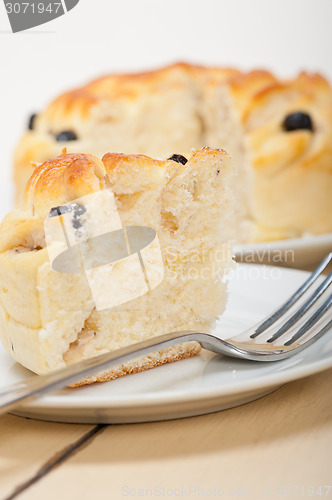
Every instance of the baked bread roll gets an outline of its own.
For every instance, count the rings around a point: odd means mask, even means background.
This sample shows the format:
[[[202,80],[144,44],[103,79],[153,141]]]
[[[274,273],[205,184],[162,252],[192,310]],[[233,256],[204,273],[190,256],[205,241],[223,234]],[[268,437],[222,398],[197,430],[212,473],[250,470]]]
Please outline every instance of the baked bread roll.
[[[23,208],[14,210],[5,217],[0,226],[0,334],[5,347],[15,360],[34,372],[41,374],[93,356],[171,331],[187,330],[210,331],[226,304],[225,274],[232,265],[232,252],[225,240],[234,203],[230,185],[234,172],[228,156],[224,151],[205,148],[194,152],[187,162],[184,157],[175,156],[165,162],[141,155],[106,154],[102,160],[87,154],[63,154],[37,167],[27,185]],[[98,300],[108,299],[116,283],[129,283],[129,287],[134,287],[129,259],[117,260],[108,268],[107,280],[97,282],[93,292],[87,273],[55,269],[49,253],[54,242],[47,239],[47,227],[56,212],[62,225],[73,206],[80,207],[84,223],[72,225],[79,232],[91,222],[95,201],[87,203],[97,193],[100,199],[108,193],[113,195],[120,227],[149,227],[156,232],[160,247],[162,276],[157,277],[158,284],[134,299],[120,302],[113,307],[96,307],[94,290],[98,292]],[[81,384],[108,380],[197,354],[200,350],[199,343],[191,342],[157,352],[82,381]],[[146,273],[151,284],[151,261],[157,253],[143,255]],[[95,211],[99,216],[105,206],[100,204]]]
[[[107,151],[136,152],[164,159],[174,152],[188,155],[193,147],[225,148],[232,156],[237,169],[237,176],[232,185],[238,200],[235,209],[232,237],[241,242],[297,237],[307,233],[316,234],[332,231],[332,199],[330,195],[332,186],[332,88],[321,75],[303,73],[291,80],[281,80],[266,71],[254,71],[246,74],[232,69],[198,67],[181,63],[152,72],[127,75],[111,75],[94,81],[78,89],[63,94],[30,121],[30,128],[20,141],[15,153],[15,178],[17,189],[17,200],[21,199],[26,183],[35,165],[59,154],[64,146],[71,152],[77,151],[88,152],[100,157]]]

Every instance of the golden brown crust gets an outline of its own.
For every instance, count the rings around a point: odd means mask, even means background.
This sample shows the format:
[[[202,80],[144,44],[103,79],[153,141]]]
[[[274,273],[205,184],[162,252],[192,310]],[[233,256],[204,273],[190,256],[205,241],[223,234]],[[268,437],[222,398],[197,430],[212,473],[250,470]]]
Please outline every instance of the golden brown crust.
[[[172,86],[180,85],[187,76],[203,78],[206,83],[211,82],[219,82],[224,81],[241,74],[238,70],[227,68],[208,67],[181,62],[162,68],[156,70],[136,73],[118,74],[107,75],[94,80],[80,88],[65,93],[55,100],[48,109],[49,117],[53,116],[58,112],[59,106],[63,107],[63,111],[69,113],[75,108],[80,110],[83,116],[87,117],[89,108],[101,99],[113,101],[115,99],[135,100],[139,94],[151,94],[161,85],[174,85]]]
[[[25,208],[30,209],[33,214],[41,217],[45,217],[51,208],[76,198],[96,191],[102,188],[103,184],[102,180],[106,173],[104,166],[101,160],[91,155],[71,153],[73,154],[63,154],[42,164],[35,169],[27,184],[25,192]]]
[[[54,135],[64,130],[73,129],[78,132],[77,150],[83,151],[85,145],[84,140],[89,134],[89,123],[95,106],[107,103],[111,106],[115,103],[121,103],[125,106],[135,105],[138,97],[143,95],[152,96],[155,91],[163,92],[173,87],[180,87],[194,81],[199,81],[203,86],[226,84],[231,90],[235,104],[241,116],[245,127],[253,111],[264,112],[264,102],[274,94],[296,92],[308,98],[316,108],[317,113],[324,113],[322,102],[331,102],[332,90],[327,80],[318,74],[310,74],[303,72],[293,79],[284,80],[278,79],[268,71],[256,70],[246,73],[230,68],[207,67],[183,63],[179,63],[153,71],[129,74],[117,74],[101,77],[79,88],[65,93],[58,97],[42,112],[37,116],[35,130],[26,132],[15,154],[16,176],[16,183],[24,170],[32,169],[30,162],[42,162],[51,157],[59,154],[60,145],[56,143]]]
[[[142,357],[130,362],[125,363],[115,368],[93,376],[85,378],[78,382],[69,386],[70,387],[77,387],[92,384],[98,382],[100,383],[110,381],[125,376],[125,375],[137,373],[155,368],[164,364],[182,360],[195,356],[201,352],[201,345],[196,342],[192,342],[177,346],[176,346]]]
[[[135,154],[130,155],[121,153],[107,153],[103,156],[102,161],[106,169],[108,175],[115,171],[125,173],[128,167],[128,164],[135,161],[135,165],[138,170],[143,170],[153,168],[157,168],[164,167],[168,165],[167,160],[157,160],[153,159],[147,155]]]
[[[43,219],[47,216],[51,208],[68,202],[80,197],[105,188],[115,182],[124,184],[124,189],[133,190],[140,190],[163,177],[171,174],[174,169],[184,168],[181,164],[168,160],[155,160],[145,155],[127,155],[120,153],[106,153],[102,160],[91,155],[79,153],[66,153],[47,161],[35,169],[27,184],[25,192],[25,210],[32,215],[36,215]],[[193,151],[192,155],[195,160],[201,158],[205,159],[210,155],[220,154],[227,155],[226,151],[207,148],[202,148],[201,150]],[[128,181],[128,174],[132,182],[130,188]]]

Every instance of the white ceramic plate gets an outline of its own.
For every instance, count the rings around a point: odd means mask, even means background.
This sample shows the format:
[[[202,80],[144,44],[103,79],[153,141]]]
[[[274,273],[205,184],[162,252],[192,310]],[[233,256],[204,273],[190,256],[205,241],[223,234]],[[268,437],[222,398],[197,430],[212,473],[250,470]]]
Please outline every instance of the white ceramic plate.
[[[235,255],[238,261],[249,263],[275,265],[299,268],[311,268],[319,263],[332,249],[332,233],[313,236],[305,236],[298,238],[276,241],[252,244],[236,245],[234,249]]]
[[[285,383],[332,367],[332,332],[329,332],[315,344],[303,352],[287,360],[274,363],[250,362],[223,357],[204,351],[197,357],[163,366],[144,372],[106,383],[74,389],[65,389],[17,409],[16,414],[39,419],[68,422],[105,423],[119,423],[161,420],[198,415],[232,407],[251,401],[269,393]],[[296,289],[308,275],[306,272],[274,267],[240,264],[238,268],[232,275],[230,285],[230,300],[226,311],[216,329],[215,334],[226,338],[240,332],[268,314]],[[16,364],[1,347],[0,352],[0,385],[5,386],[33,375],[29,371]]]

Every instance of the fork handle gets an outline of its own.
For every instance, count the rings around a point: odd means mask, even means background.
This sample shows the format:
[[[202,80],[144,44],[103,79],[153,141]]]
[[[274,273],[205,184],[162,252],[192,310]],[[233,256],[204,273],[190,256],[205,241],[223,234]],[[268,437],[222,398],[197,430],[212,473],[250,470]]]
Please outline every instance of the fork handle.
[[[192,341],[202,342],[206,345],[208,343],[213,343],[213,338],[210,334],[189,331],[173,332],[156,337],[104,354],[82,361],[67,367],[50,373],[45,375],[34,376],[25,381],[10,386],[0,390],[0,414],[11,409],[23,402],[29,401],[50,392],[57,390],[77,381],[82,378],[95,374],[97,369],[100,372],[136,358],[174,345]]]

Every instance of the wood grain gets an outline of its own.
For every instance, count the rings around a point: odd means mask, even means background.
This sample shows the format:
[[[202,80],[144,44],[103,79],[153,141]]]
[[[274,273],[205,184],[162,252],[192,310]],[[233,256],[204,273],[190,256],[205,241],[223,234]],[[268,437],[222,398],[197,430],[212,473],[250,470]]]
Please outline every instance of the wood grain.
[[[297,486],[307,493],[307,488],[331,485],[332,441],[332,369],[325,372],[288,384],[267,397],[240,407],[209,415],[181,420],[142,424],[120,425],[109,426],[87,446],[19,496],[20,500],[46,499],[51,500],[66,499],[77,500],[134,498],[142,495],[146,498],[161,497],[185,497],[191,487],[191,498],[208,497],[241,496],[261,497],[284,498],[287,492],[285,488]],[[299,491],[292,498],[308,497]],[[283,488],[282,495],[278,497],[279,487]],[[214,489],[216,494],[207,494]],[[328,497],[332,498],[332,489]]]

